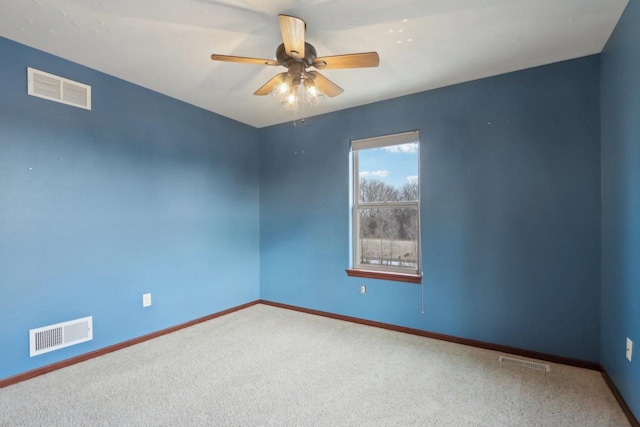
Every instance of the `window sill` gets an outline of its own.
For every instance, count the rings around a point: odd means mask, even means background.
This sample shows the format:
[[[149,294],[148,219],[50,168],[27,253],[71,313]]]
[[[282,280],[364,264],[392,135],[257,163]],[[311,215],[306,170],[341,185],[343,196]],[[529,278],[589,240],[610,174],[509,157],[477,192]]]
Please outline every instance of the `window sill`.
[[[394,281],[422,284],[422,276],[417,274],[400,273],[369,270],[357,269],[347,269],[346,271],[348,276],[353,277],[360,277],[374,279],[378,279]]]

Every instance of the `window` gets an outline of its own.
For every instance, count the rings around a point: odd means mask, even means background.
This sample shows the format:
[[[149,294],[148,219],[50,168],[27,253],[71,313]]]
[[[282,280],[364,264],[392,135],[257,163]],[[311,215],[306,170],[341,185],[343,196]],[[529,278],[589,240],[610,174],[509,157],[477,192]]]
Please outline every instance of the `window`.
[[[374,278],[420,283],[420,226],[419,203],[419,136],[417,131],[380,137],[352,141],[353,178],[352,247],[353,260],[352,267],[346,271],[351,276]]]

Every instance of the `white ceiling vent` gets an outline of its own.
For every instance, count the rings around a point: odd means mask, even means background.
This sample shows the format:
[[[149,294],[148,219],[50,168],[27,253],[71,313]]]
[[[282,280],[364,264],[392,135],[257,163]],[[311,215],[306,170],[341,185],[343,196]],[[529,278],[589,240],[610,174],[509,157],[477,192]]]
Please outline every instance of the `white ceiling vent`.
[[[28,67],[28,94],[34,96],[39,97],[85,109],[91,110],[91,87],[87,85]]]

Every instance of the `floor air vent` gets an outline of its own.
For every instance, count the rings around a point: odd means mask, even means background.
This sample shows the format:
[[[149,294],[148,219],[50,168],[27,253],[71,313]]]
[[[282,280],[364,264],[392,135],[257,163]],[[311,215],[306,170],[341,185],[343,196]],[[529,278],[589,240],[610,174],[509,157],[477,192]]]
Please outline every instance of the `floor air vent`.
[[[503,356],[499,356],[499,361],[508,364],[521,366],[536,370],[545,371],[550,371],[549,365],[536,362],[527,361]]]
[[[28,94],[34,96],[74,106],[85,109],[91,110],[91,87],[87,85],[73,81],[51,74],[28,67],[27,69],[28,79]]]
[[[66,347],[93,339],[92,316],[83,318],[29,330],[30,338],[30,357],[38,355]]]

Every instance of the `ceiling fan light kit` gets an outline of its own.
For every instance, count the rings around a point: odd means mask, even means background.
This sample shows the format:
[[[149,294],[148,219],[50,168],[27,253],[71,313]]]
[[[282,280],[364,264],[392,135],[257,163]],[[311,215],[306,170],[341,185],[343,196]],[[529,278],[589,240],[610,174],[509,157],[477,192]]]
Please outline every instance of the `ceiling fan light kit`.
[[[343,89],[316,71],[306,71],[310,66],[319,69],[329,69],[375,67],[379,66],[379,55],[375,52],[360,53],[322,57],[317,57],[316,49],[310,44],[305,42],[306,22],[299,18],[280,14],[278,18],[283,41],[276,50],[276,60],[233,56],[214,54],[210,56],[212,60],[221,61],[247,63],[271,66],[276,66],[280,65],[287,68],[287,72],[280,73],[274,77],[257,90],[253,95],[262,96],[270,94],[286,109],[296,111],[300,104],[299,100],[312,106],[320,104],[325,96],[334,97],[342,93]]]

